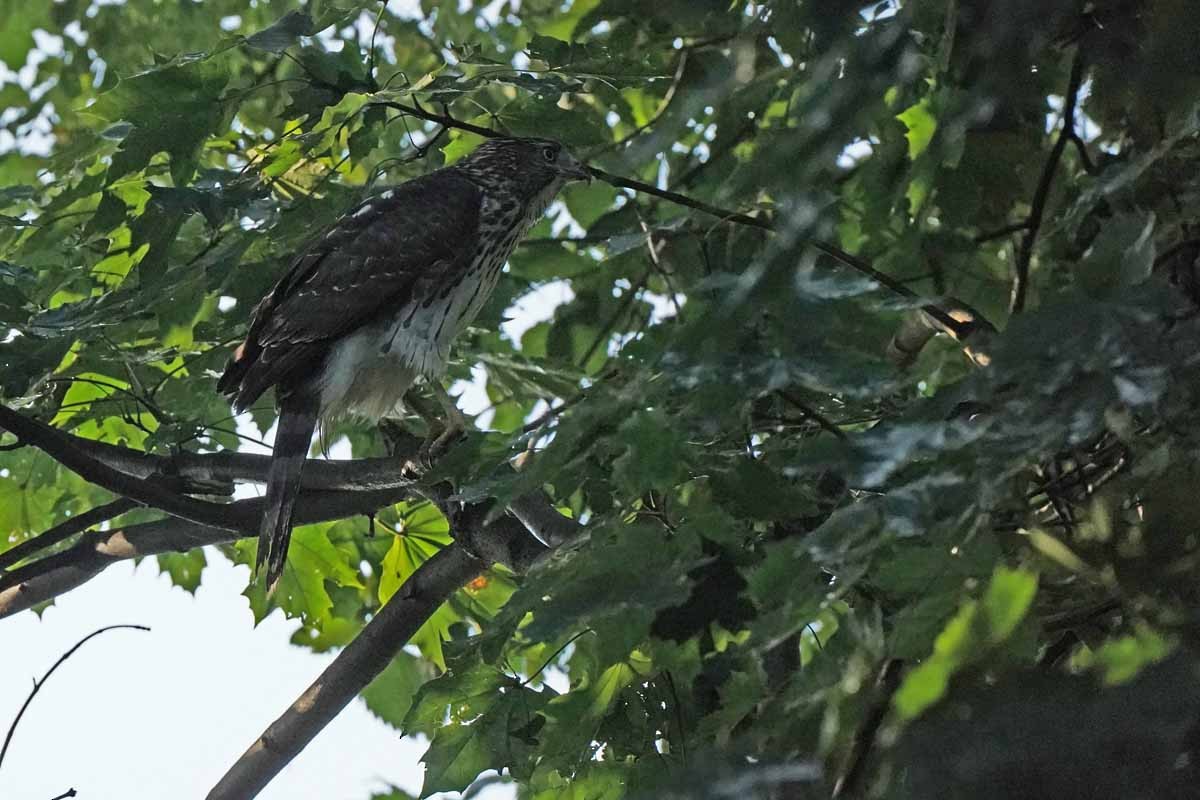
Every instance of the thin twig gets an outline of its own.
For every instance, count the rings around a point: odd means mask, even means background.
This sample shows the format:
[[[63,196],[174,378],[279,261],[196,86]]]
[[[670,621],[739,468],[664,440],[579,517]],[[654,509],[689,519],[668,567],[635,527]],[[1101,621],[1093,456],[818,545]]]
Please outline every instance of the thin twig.
[[[64,800],[64,798],[72,798],[76,796],[76,791],[74,788],[70,788],[65,792],[51,799],[52,800]]]
[[[387,0],[381,0],[380,7],[375,19],[369,46],[368,67],[367,74],[374,83],[376,79],[376,39],[378,34],[382,19],[387,7]]]
[[[89,640],[108,631],[118,629],[133,629],[145,631],[150,631],[148,627],[131,624],[121,624],[102,627],[83,638],[61,656],[39,680],[34,680],[33,687],[10,726],[0,751],[0,766],[2,764],[17,726],[33,699],[38,693],[55,670]],[[71,789],[67,796],[73,796],[75,790]]]
[[[542,414],[524,425],[522,429],[522,434],[528,434],[537,430],[543,426],[550,420],[557,416],[586,397],[586,392],[581,391],[572,397],[565,399],[557,406],[550,407]]]
[[[848,438],[846,433],[825,417],[798,397],[794,393],[782,390],[779,395],[796,408],[805,416],[814,421],[823,429],[844,441]]]
[[[525,687],[530,683],[561,655],[564,650],[584,635],[596,633],[592,628],[586,628],[585,629],[573,635],[548,658],[543,662],[541,666],[520,683],[520,687]]]
[[[667,287],[670,301],[675,311],[676,317],[680,316],[682,312],[676,293],[669,275],[663,266],[655,242],[653,232],[639,213],[639,224],[644,235],[649,256],[655,270],[660,276]]]
[[[670,84],[655,113],[641,125],[637,126],[633,131],[620,139],[611,143],[600,147],[588,154],[588,158],[594,158],[600,155],[620,149],[659,122],[670,106],[676,95],[685,73],[690,49],[686,47],[679,52],[679,59]]]
[[[644,289],[650,273],[648,271],[622,296],[617,308],[609,319],[602,326],[589,347],[577,363],[578,368],[585,369],[587,364],[598,351],[601,345],[608,341],[617,325],[628,312],[639,294]]]
[[[1009,224],[998,229],[977,234],[973,239],[975,244],[982,244],[1017,233],[1028,230],[1030,223],[1028,219],[1015,223]]]
[[[1057,169],[1066,146],[1071,138],[1075,123],[1075,112],[1083,73],[1084,63],[1082,49],[1077,49],[1072,65],[1064,102],[1062,127],[1044,166],[1031,203],[1027,231],[1020,244],[1015,263],[1010,305],[1010,312],[1019,313],[1024,309],[1028,293],[1029,271],[1033,250],[1042,224],[1045,208]]]
[[[1097,171],[1096,165],[1089,153],[1086,144],[1072,124],[1068,137],[1070,141],[1075,147],[1079,157],[1081,164],[1089,175],[1094,175]]]

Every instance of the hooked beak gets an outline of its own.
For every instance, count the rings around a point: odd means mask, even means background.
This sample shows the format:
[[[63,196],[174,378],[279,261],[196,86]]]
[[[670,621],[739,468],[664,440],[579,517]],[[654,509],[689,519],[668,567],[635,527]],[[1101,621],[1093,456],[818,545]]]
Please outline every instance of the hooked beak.
[[[559,171],[563,175],[570,181],[578,180],[590,182],[593,176],[589,167],[569,154],[564,153],[559,162]]]

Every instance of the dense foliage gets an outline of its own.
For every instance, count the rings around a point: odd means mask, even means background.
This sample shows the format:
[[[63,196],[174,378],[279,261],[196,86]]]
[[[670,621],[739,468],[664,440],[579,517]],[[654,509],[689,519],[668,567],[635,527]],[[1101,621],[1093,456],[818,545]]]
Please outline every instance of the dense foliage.
[[[480,138],[382,105],[400,104],[508,133],[555,136],[597,167],[770,223],[757,226],[600,181],[572,187],[512,259],[494,299],[459,345],[450,378],[483,380],[492,405],[434,471],[467,498],[509,499],[540,485],[588,534],[523,576],[496,567],[445,604],[364,694],[370,708],[393,726],[430,736],[424,793],[464,789],[489,768],[518,784],[521,798],[828,797],[831,791],[882,797],[1175,797],[1200,784],[1200,636],[1197,318],[1200,21],[1185,0],[956,0],[865,3],[610,0],[301,4],[289,0],[96,3],[0,1],[0,58],[11,71],[0,86],[0,393],[6,404],[78,436],[160,453],[238,448],[243,439],[213,381],[255,304],[303,240],[370,191],[461,158]],[[320,651],[344,645],[450,533],[438,509],[415,500],[377,513],[299,529],[281,591],[246,590],[256,617],[278,606],[304,623],[294,643]],[[8,435],[0,441],[0,552],[113,497]],[[904,358],[892,337],[937,321],[921,305],[936,301],[992,322],[966,343],[940,335]],[[178,586],[194,591],[211,557],[253,562],[252,539],[223,547],[156,556]],[[375,428],[345,421],[325,438],[348,437],[356,458],[386,451]],[[541,682],[544,669],[565,672],[571,689],[562,695]],[[884,287],[850,263],[882,271],[916,297]],[[266,400],[251,415],[264,436],[275,417]],[[532,308],[547,313],[532,327],[506,325]],[[125,522],[162,516],[139,508]],[[530,450],[521,472],[506,463]]]

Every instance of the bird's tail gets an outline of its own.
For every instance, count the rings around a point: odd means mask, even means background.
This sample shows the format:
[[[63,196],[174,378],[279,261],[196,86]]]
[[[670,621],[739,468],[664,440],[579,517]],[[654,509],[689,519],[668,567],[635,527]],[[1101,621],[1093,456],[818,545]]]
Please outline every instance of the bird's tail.
[[[291,520],[295,501],[299,491],[301,474],[318,416],[319,407],[315,399],[297,395],[288,395],[281,401],[279,418],[272,459],[267,479],[266,508],[261,524],[255,570],[259,575],[265,562],[267,566],[266,576],[268,591],[273,591],[282,573],[286,560],[292,525]]]

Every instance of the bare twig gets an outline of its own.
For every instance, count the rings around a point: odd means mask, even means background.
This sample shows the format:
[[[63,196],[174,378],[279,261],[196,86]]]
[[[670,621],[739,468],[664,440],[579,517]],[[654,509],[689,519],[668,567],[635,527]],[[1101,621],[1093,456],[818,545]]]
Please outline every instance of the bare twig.
[[[781,391],[779,395],[796,408],[806,417],[817,423],[819,427],[845,442],[847,438],[846,434],[832,422],[819,412],[803,401],[791,391]]]
[[[690,48],[685,48],[679,51],[679,56],[673,76],[672,81],[654,114],[642,124],[638,126],[630,133],[618,140],[602,146],[588,154],[588,158],[594,158],[602,154],[614,151],[623,147],[660,121],[672,103],[682,82],[686,69]]]
[[[121,624],[100,628],[83,638],[61,656],[49,669],[40,680],[34,680],[33,688],[19,710],[9,728],[2,747],[0,747],[0,766],[2,764],[18,724],[34,698],[45,684],[49,677],[57,670],[59,666],[75,653],[81,646],[91,639],[110,630],[121,629],[133,629],[145,631],[150,631],[148,627],[130,624]],[[71,789],[67,795],[60,796],[73,796],[75,790]]]
[[[73,788],[69,788],[67,791],[51,799],[52,800],[64,800],[64,798],[72,798],[76,796],[76,790]]]
[[[973,239],[975,244],[982,244],[1017,233],[1028,230],[1030,226],[1029,220],[1022,220],[1022,221],[1004,226],[998,229],[977,234]]]
[[[1072,124],[1068,134],[1069,141],[1074,145],[1080,160],[1081,164],[1089,175],[1094,175],[1097,171],[1097,167],[1089,153],[1086,144]]]
[[[1018,313],[1024,309],[1028,293],[1029,271],[1034,245],[1037,239],[1042,223],[1048,196],[1063,153],[1074,132],[1075,114],[1084,66],[1082,50],[1077,49],[1072,65],[1064,102],[1062,127],[1044,166],[1031,203],[1027,230],[1020,244],[1015,263],[1010,306],[1012,313]]]

